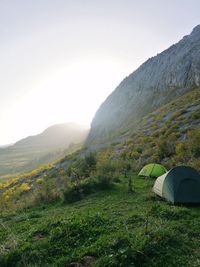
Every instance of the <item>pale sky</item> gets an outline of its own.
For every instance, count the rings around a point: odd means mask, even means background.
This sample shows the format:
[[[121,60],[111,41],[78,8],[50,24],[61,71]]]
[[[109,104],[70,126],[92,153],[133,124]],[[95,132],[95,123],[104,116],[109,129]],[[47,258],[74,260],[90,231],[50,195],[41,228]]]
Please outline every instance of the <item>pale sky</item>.
[[[50,125],[63,122],[75,122],[89,125],[99,106],[121,81],[147,59],[155,55],[181,39],[184,35],[189,34],[196,25],[200,23],[200,0],[83,0],[0,0],[0,145],[14,142],[29,135],[38,134]]]

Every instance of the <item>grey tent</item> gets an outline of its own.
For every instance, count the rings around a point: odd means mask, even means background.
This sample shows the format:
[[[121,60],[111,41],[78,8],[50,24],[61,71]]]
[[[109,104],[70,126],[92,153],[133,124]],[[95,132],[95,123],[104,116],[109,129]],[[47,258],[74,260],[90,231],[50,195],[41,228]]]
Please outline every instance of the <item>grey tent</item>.
[[[193,168],[185,166],[180,166],[173,168],[169,171],[163,175],[158,177],[155,182],[153,189],[154,192],[158,195],[164,198],[173,203],[200,203],[200,176],[198,172]]]

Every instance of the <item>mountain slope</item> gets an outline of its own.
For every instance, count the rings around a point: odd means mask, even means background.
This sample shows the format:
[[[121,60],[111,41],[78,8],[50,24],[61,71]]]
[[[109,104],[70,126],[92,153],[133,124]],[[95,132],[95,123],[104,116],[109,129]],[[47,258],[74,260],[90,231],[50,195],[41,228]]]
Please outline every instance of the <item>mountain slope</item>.
[[[171,89],[163,87],[163,91],[166,98],[159,97],[155,100],[155,106],[146,107],[153,112],[144,112],[140,114],[129,113],[124,106],[120,114],[125,118],[121,122],[122,132],[118,131],[118,124],[115,129],[112,124],[107,132],[101,132],[94,136],[96,144],[91,144],[72,154],[64,157],[53,165],[7,180],[0,184],[0,266],[4,267],[25,266],[59,266],[100,267],[109,266],[180,267],[185,266],[198,267],[200,260],[199,239],[200,215],[199,206],[174,206],[156,196],[152,191],[154,180],[138,178],[136,172],[147,163],[154,162],[161,162],[168,168],[182,164],[192,166],[200,170],[200,87],[191,88],[199,83],[192,70],[191,77],[186,79],[185,87],[178,87],[177,82],[179,78],[175,76],[175,85]],[[23,148],[30,147],[37,149],[41,143],[38,137],[23,140],[14,146]],[[97,136],[101,140],[114,131],[114,139],[110,142],[98,144]],[[132,182],[134,192],[126,193]],[[48,129],[40,137],[48,135]],[[108,113],[108,122],[112,115]],[[198,26],[193,33],[198,32]],[[170,89],[170,95],[166,94]],[[142,88],[141,93],[145,95]],[[102,123],[106,124],[105,119]]]
[[[125,134],[119,135],[111,143],[98,147],[91,145],[83,148],[75,153],[66,156],[48,168],[44,167],[29,174],[22,175],[15,178],[6,180],[4,183],[0,183],[0,208],[2,203],[7,203],[7,205],[21,205],[21,202],[26,204],[27,198],[29,205],[32,201],[30,195],[34,198],[39,194],[54,194],[61,197],[64,188],[74,184],[74,177],[77,177],[78,172],[81,178],[84,183],[84,173],[86,173],[86,181],[89,175],[88,172],[89,168],[88,164],[85,165],[83,159],[92,152],[96,158],[97,166],[101,169],[92,170],[91,177],[101,177],[102,174],[104,179],[109,179],[111,174],[117,177],[122,175],[128,163],[134,171],[139,171],[144,165],[153,162],[161,163],[169,169],[178,165],[188,165],[194,167],[200,171],[200,88],[197,88],[179,97],[144,117],[139,121],[136,127]],[[27,190],[22,189],[25,183],[27,187]],[[76,172],[70,177],[71,170]],[[45,191],[43,193],[39,190]]]
[[[135,128],[130,130],[126,135],[118,135],[114,142],[98,151],[95,156],[96,160],[88,174],[88,162],[91,166],[91,157],[84,162],[84,156],[92,146],[83,149],[65,157],[53,166],[33,171],[32,173],[17,177],[0,184],[0,245],[0,265],[5,267],[24,266],[76,266],[85,267],[124,266],[165,267],[199,266],[200,255],[199,248],[199,240],[200,212],[198,206],[174,206],[154,195],[152,191],[154,180],[138,178],[136,172],[148,162],[162,162],[167,168],[181,164],[193,166],[200,170],[200,89],[196,88],[154,111],[141,119]],[[131,177],[134,191],[128,194],[127,189]],[[101,182],[101,187],[97,187],[97,181]],[[15,212],[7,211],[14,208]]]
[[[63,124],[53,125],[40,134],[34,136],[30,136],[17,142],[13,145],[6,148],[0,148],[0,178],[13,175],[17,173],[27,171],[37,167],[42,164],[50,162],[66,154],[74,151],[79,148],[80,148],[80,144],[84,142],[87,136],[88,132],[88,128],[72,123],[65,123]]]
[[[59,124],[51,126],[46,129],[40,134],[34,136],[30,136],[15,143],[13,147],[17,148],[22,147],[32,147],[33,149],[39,147],[42,149],[45,147],[49,148],[54,147],[59,148],[64,146],[66,147],[73,143],[79,143],[83,141],[87,134],[88,130],[88,128],[74,123],[62,123],[64,124]]]
[[[88,143],[89,143],[98,139],[107,139],[117,134],[120,129],[124,130],[129,129],[135,125],[136,121],[155,109],[190,90],[200,85],[200,25],[196,26],[190,35],[184,37],[181,41],[154,57],[149,59],[134,72],[124,79],[111,95],[108,97],[98,110],[91,124],[91,130],[88,139]]]

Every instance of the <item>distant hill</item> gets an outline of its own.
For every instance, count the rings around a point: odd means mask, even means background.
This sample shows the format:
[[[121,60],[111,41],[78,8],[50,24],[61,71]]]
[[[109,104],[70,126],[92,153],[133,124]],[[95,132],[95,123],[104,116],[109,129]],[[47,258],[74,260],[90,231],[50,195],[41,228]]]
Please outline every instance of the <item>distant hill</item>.
[[[18,148],[30,147],[34,148],[34,149],[39,147],[41,150],[47,148],[47,149],[52,148],[60,148],[67,147],[72,144],[75,143],[79,143],[83,141],[86,136],[88,132],[88,128],[86,126],[82,126],[74,123],[65,123],[61,124],[58,124],[51,126],[46,129],[41,133],[37,135],[27,137],[15,143],[13,147]]]
[[[55,125],[49,127],[41,133],[37,135],[28,137],[23,139],[8,147],[0,148],[0,178],[10,176],[21,172],[28,171],[39,166],[39,165],[48,163],[63,155],[74,151],[79,148],[81,144],[85,141],[88,133],[89,128],[73,123],[64,123]]]
[[[5,145],[0,145],[0,149],[3,148],[4,148],[14,145],[12,144],[7,144]]]
[[[181,41],[154,57],[148,60],[135,71],[123,80],[115,90],[105,101],[98,110],[91,124],[91,130],[88,139],[88,143],[95,142],[101,140],[106,140],[118,135],[122,132],[135,127],[137,121],[149,113],[174,99],[179,96],[182,95],[196,87],[200,86],[200,24],[193,29],[191,34],[184,37]]]

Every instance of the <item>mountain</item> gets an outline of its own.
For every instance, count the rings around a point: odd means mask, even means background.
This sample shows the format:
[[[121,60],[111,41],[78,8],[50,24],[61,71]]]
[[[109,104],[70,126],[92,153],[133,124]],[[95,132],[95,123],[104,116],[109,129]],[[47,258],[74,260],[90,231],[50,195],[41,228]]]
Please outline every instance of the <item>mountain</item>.
[[[199,126],[200,114],[200,88],[196,88],[166,104],[141,119],[132,132],[123,142],[119,140],[109,144],[95,154],[86,154],[88,148],[84,147],[79,151],[66,156],[51,166],[47,166],[23,175],[8,179],[0,184],[0,221],[2,225],[0,232],[0,244],[1,248],[0,266],[24,266],[24,261],[31,266],[78,266],[82,267],[91,266],[168,266],[199,266],[199,237],[200,211],[197,205],[181,205],[175,206],[164,201],[153,193],[152,189],[155,179],[143,179],[137,176],[138,171],[147,163],[154,162],[160,162],[169,169],[180,164],[192,166],[200,171],[200,130]],[[131,178],[134,193],[126,192]],[[9,235],[12,231],[11,242]],[[186,249],[191,253],[185,253]]]
[[[4,148],[14,145],[12,144],[6,144],[4,145],[0,145],[0,149],[3,148]]]
[[[199,25],[192,33],[176,45],[177,52],[173,56],[169,56],[171,48],[160,54],[160,61],[154,65],[156,57],[148,61],[132,75],[137,77],[143,73],[141,80],[146,89],[142,87],[138,89],[136,81],[131,83],[128,88],[128,81],[131,77],[126,78],[100,108],[96,116],[100,113],[105,114],[99,121],[99,129],[95,127],[96,117],[93,122],[93,127],[88,140],[91,142],[74,153],[66,155],[52,164],[12,178],[0,183],[0,222],[2,226],[0,230],[0,266],[78,266],[82,267],[91,266],[168,266],[199,266],[200,253],[199,248],[199,239],[200,211],[197,205],[172,205],[155,195],[152,190],[155,179],[143,179],[137,176],[140,169],[148,163],[153,162],[161,163],[168,169],[180,165],[189,165],[200,171],[200,93],[198,63],[198,41],[192,50],[188,47],[190,42],[199,36]],[[56,148],[59,143],[53,144],[55,134],[59,132],[62,140],[63,127],[53,126],[37,136],[25,138],[3,152],[15,149],[16,154],[8,164],[12,166],[17,163],[19,167],[28,156],[33,157],[34,153],[48,149],[50,145]],[[188,46],[186,56],[182,57],[178,48],[183,49],[181,42]],[[172,80],[168,82],[170,68],[168,63],[175,72]],[[163,62],[166,68],[166,75],[162,74],[160,62]],[[113,112],[117,110],[121,112],[116,121]],[[73,146],[66,154],[78,148]],[[129,98],[125,92],[129,92],[133,98]],[[172,64],[172,60],[177,61],[177,65]],[[187,68],[189,58],[191,66]],[[178,55],[181,61],[175,60]],[[107,107],[107,118],[104,107]],[[153,75],[149,77],[151,69]],[[146,76],[145,71],[141,69],[146,67]]]
[[[0,148],[0,178],[10,176],[21,172],[28,171],[39,166],[39,165],[48,163],[66,154],[73,152],[78,149],[85,140],[87,136],[88,132],[88,128],[74,123],[65,123],[54,125],[49,127],[41,133],[37,135],[28,137],[23,139],[8,147],[4,148]]]
[[[72,144],[75,143],[79,143],[83,141],[86,136],[88,132],[88,128],[86,126],[82,126],[74,123],[64,123],[62,124],[57,124],[49,127],[39,134],[34,136],[30,136],[19,141],[15,143],[13,147],[18,148],[27,147],[44,149],[45,148],[49,149],[52,148],[60,148],[67,147]]]
[[[184,37],[177,44],[173,45],[163,52],[154,57],[150,58],[135,71],[123,80],[110,96],[105,100],[96,113],[91,125],[91,130],[88,139],[88,143],[94,142],[97,140],[105,140],[110,138],[119,134],[120,131],[126,131],[135,126],[137,121],[150,112],[165,104],[196,87],[200,86],[200,24],[193,29],[191,34]]]

